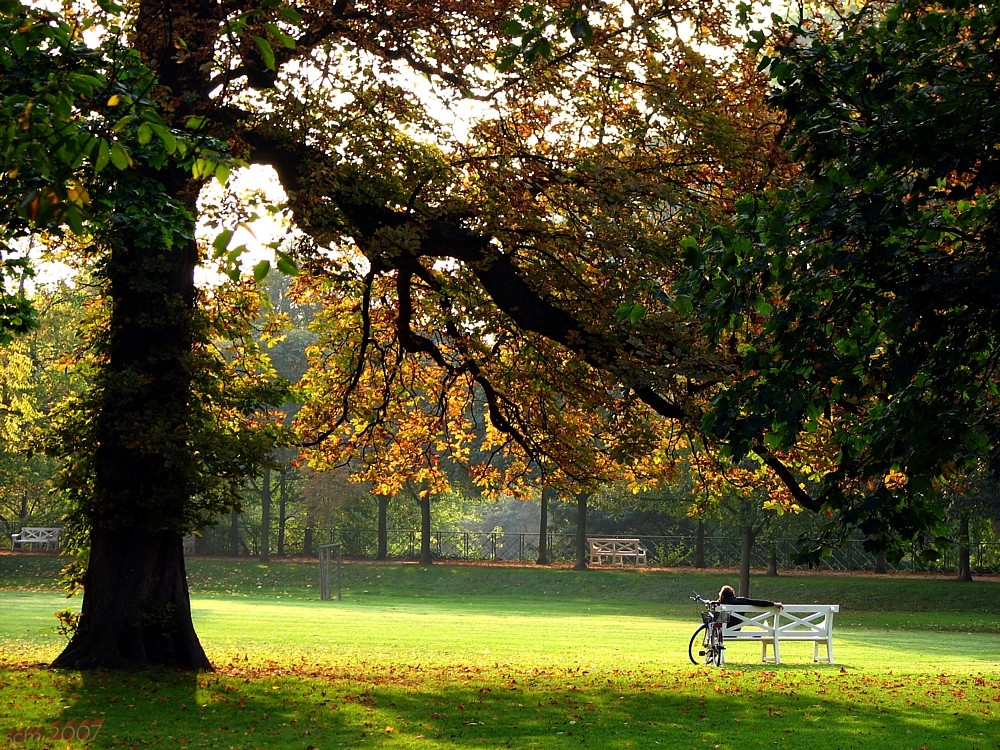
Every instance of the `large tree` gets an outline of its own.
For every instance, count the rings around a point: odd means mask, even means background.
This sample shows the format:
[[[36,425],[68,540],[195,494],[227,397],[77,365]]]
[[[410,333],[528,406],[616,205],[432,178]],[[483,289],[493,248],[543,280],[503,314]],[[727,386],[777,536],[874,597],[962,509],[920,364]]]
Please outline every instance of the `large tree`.
[[[422,357],[444,374],[442,384],[484,396],[492,426],[529,456],[569,464],[588,454],[613,454],[616,444],[573,439],[580,415],[603,409],[605,425],[642,428],[622,446],[660,441],[655,422],[697,426],[705,399],[734,373],[732,356],[704,340],[671,295],[684,234],[729,212],[736,197],[782,171],[783,160],[771,147],[772,124],[752,62],[707,51],[734,47],[725,3],[578,3],[364,1],[214,3],[143,0],[87,18],[70,5],[59,15],[4,0],[2,46],[6,163],[3,195],[8,237],[66,228],[91,237],[109,302],[90,420],[80,425],[81,471],[68,475],[90,537],[81,627],[56,664],[74,667],[115,667],[161,663],[201,668],[209,665],[191,625],[180,537],[217,511],[226,479],[248,469],[253,447],[222,429],[217,400],[224,398],[205,378],[209,334],[199,310],[193,272],[203,252],[195,237],[201,187],[212,176],[225,179],[234,160],[271,165],[288,194],[287,208],[303,238],[294,256],[319,288],[341,276],[361,285],[348,398],[371,364],[393,366],[398,357]],[[310,441],[332,435],[353,413],[343,408],[311,426]],[[214,254],[237,263],[231,226],[210,243]],[[14,332],[29,324],[17,299],[3,322]],[[381,315],[382,336],[370,328]]]
[[[88,555],[82,581],[86,592],[78,630],[55,664],[73,667],[116,667],[162,663],[191,667],[209,667],[191,623],[181,537],[226,507],[236,477],[251,470],[262,445],[246,427],[261,394],[220,389],[226,368],[211,346],[211,316],[198,310],[194,273],[199,256],[194,233],[199,187],[206,178],[223,172],[222,142],[207,132],[194,91],[205,82],[198,67],[211,60],[211,45],[191,16],[171,20],[168,9],[142,6],[133,28],[117,26],[119,7],[104,4],[114,15],[82,15],[67,6],[62,16],[12,2],[2,5],[3,46],[0,52],[4,137],[3,229],[9,252],[16,253],[28,237],[73,233],[82,239],[81,252],[93,266],[107,304],[91,334],[96,369],[86,406],[64,432],[72,451],[62,485],[77,507],[76,526]],[[25,301],[5,306],[4,326],[15,330],[26,325]],[[197,52],[180,56],[173,42],[189,39]],[[122,47],[119,35],[130,31],[133,48]],[[158,33],[171,21],[178,37]],[[87,34],[98,40],[96,48],[85,44]]]

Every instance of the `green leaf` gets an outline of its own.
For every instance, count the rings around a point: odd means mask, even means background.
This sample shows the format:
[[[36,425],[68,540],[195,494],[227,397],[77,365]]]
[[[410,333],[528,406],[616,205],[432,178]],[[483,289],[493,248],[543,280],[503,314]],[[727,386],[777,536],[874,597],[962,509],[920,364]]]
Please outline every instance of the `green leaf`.
[[[132,159],[125,148],[120,143],[116,142],[110,146],[110,159],[112,164],[120,170],[124,170],[133,165]]]
[[[161,140],[167,153],[172,155],[177,149],[177,139],[170,129],[159,123],[149,123],[151,128]]]
[[[511,70],[517,60],[520,53],[520,48],[516,45],[511,44],[503,46],[498,52],[496,66],[499,72],[507,72]]]
[[[83,215],[77,207],[72,205],[66,205],[63,209],[61,218],[70,228],[73,233],[81,236],[84,232]]]
[[[104,139],[99,139],[97,145],[97,154],[94,158],[94,169],[95,173],[99,173],[106,167],[110,160],[110,143]]]
[[[18,57],[24,57],[27,51],[28,45],[28,41],[25,35],[15,33],[8,38],[8,43],[11,48]]]
[[[75,92],[89,97],[94,95],[96,91],[104,86],[104,81],[96,76],[82,73],[72,73],[66,78],[69,89]]]
[[[203,179],[208,177],[214,175],[218,163],[200,156],[194,162],[192,166],[192,175],[194,179]]]
[[[295,9],[287,6],[281,6],[277,11],[279,15],[285,20],[293,24],[297,25],[301,24],[302,18],[302,14]]]
[[[269,33],[284,47],[290,49],[294,49],[296,45],[295,39],[280,29],[278,25],[272,22],[265,25]]]
[[[276,265],[278,270],[285,275],[294,276],[299,275],[299,270],[293,259],[292,259],[287,253],[277,252]]]
[[[132,114],[122,116],[112,127],[112,132],[120,133],[134,121],[136,120],[136,116]]]
[[[214,174],[215,178],[219,184],[225,186],[229,178],[231,171],[230,165],[221,163],[217,165]]]
[[[627,322],[634,325],[645,316],[647,308],[644,305],[636,303],[624,302],[618,306],[615,312],[616,319],[619,323],[623,323]]]
[[[234,233],[232,229],[225,229],[217,235],[212,245],[215,258],[221,257],[226,251]]]
[[[264,65],[270,70],[275,70],[275,57],[273,49],[267,39],[253,34],[252,39],[257,47]]]
[[[527,30],[521,23],[516,20],[507,20],[501,27],[502,31],[511,36],[520,36],[526,32]]]
[[[259,282],[264,280],[267,276],[271,267],[270,261],[266,260],[262,260],[253,266],[253,275],[255,280]]]
[[[580,18],[575,21],[569,29],[574,39],[584,44],[589,44],[593,36],[593,30],[591,25],[588,20],[584,18]]]

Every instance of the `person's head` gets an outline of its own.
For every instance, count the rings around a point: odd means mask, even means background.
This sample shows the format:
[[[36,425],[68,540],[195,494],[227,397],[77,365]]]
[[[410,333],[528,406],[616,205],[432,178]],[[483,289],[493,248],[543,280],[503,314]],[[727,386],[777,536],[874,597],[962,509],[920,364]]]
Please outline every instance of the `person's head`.
[[[736,598],[735,592],[732,586],[728,585],[724,585],[720,590],[718,600],[721,602],[731,601],[731,600]]]

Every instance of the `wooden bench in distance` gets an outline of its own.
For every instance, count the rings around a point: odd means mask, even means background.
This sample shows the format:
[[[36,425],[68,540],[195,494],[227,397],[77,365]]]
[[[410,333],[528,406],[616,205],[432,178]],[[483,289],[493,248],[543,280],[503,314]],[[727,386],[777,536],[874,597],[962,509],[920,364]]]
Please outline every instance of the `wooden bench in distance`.
[[[738,614],[743,620],[738,623],[734,617],[724,625],[723,636],[725,641],[760,641],[762,646],[762,662],[781,663],[780,648],[782,643],[793,641],[813,642],[813,661],[833,664],[833,614],[839,611],[839,605],[812,604],[808,605],[785,604],[783,609],[754,607],[746,605],[720,605],[720,611]],[[821,656],[819,649],[824,643],[826,647],[825,657]],[[768,645],[772,647],[772,655],[768,656]]]
[[[11,550],[22,549],[33,550],[37,548],[48,550],[58,550],[61,527],[23,527],[20,532],[11,535]]]
[[[587,538],[590,554],[590,563],[601,564],[606,560],[622,565],[628,560],[632,560],[635,564],[647,564],[647,550],[639,539],[617,538]]]

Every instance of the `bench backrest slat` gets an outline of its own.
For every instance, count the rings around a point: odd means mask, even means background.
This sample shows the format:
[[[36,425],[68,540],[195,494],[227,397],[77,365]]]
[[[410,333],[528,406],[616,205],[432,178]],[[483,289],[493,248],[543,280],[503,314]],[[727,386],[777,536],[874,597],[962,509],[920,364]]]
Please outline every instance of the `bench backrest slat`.
[[[833,614],[839,611],[839,605],[784,605],[783,609],[762,608],[749,605],[722,605],[719,609],[740,615],[742,622],[733,624],[731,635],[737,636],[743,628],[759,628],[772,636],[776,631],[780,637],[808,636],[813,637],[826,637],[832,628]],[[731,625],[727,624],[723,635],[729,634]]]

